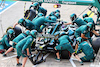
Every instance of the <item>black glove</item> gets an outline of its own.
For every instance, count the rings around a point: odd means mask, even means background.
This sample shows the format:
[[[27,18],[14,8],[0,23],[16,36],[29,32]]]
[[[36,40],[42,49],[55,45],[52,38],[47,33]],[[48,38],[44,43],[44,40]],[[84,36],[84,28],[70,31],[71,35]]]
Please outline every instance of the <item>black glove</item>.
[[[63,23],[65,22],[60,22],[61,25],[65,24]]]
[[[22,50],[22,54],[25,54],[25,52],[26,51]]]

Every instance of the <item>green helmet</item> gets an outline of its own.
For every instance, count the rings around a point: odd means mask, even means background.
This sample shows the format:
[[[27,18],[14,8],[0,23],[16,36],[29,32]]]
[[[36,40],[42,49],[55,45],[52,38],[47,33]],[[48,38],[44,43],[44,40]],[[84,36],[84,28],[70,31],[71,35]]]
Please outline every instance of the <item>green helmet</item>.
[[[88,14],[83,14],[83,18],[88,17]]]
[[[13,29],[9,29],[7,32],[7,36],[8,35],[10,40],[13,40],[14,36],[15,38],[15,33]]]
[[[49,19],[53,21],[56,21],[58,19],[54,16],[50,16]]]
[[[77,17],[78,16],[74,13],[70,15],[71,22],[72,21],[74,21]]]
[[[30,33],[29,29],[28,31],[27,29],[25,32],[26,35],[29,35]]]
[[[39,7],[39,4],[40,3],[37,2],[33,3],[33,6],[36,11]]]
[[[82,38],[80,37],[79,36],[76,40],[78,43],[79,41],[79,45],[82,41]]]
[[[35,38],[36,38],[37,32],[37,30],[33,30],[29,33]]]
[[[18,25],[19,23],[22,27],[24,24],[25,19],[21,18],[18,22]]]
[[[9,29],[7,32],[7,34],[13,34],[14,32],[14,30],[13,29]]]
[[[58,19],[60,19],[60,12],[59,14],[58,12],[53,15]]]
[[[88,24],[87,22],[87,26],[92,29],[93,27],[93,23],[89,22]]]
[[[60,13],[60,9],[59,11],[58,9],[54,11],[57,13],[57,12]]]

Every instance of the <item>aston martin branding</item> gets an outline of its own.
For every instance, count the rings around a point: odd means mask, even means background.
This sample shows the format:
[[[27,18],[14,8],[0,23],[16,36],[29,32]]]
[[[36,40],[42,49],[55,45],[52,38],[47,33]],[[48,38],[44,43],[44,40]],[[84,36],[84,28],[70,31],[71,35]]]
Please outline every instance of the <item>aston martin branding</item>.
[[[55,3],[59,3],[59,1],[55,0],[30,0],[33,1],[40,2],[44,2]]]
[[[69,2],[56,0],[32,0],[30,1],[41,2],[46,2],[51,3],[55,3],[68,4],[76,4],[76,2]]]
[[[70,2],[62,1],[62,4],[76,4],[76,2]]]
[[[34,2],[34,1],[37,2],[45,2],[42,0],[30,0]]]
[[[44,2],[48,2],[59,3],[57,0],[44,0]]]

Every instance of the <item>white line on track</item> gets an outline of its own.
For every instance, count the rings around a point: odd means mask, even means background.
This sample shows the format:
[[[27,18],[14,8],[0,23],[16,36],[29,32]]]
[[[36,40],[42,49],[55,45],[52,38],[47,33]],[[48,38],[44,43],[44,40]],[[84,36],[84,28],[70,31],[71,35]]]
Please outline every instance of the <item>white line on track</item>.
[[[18,1],[16,2],[7,8],[1,12],[0,13],[1,14],[6,11],[6,10],[10,8],[14,5],[18,3],[20,1]]]
[[[37,65],[33,65],[35,66],[31,66],[33,67],[37,67]]]
[[[75,63],[74,63],[72,58],[69,59],[69,60],[71,63],[73,67],[76,67]]]
[[[2,60],[6,60],[17,56],[18,55],[12,55],[14,56],[7,57],[2,59]]]
[[[95,64],[96,63],[92,63],[91,62],[90,67],[100,67],[100,61],[98,65],[97,63]]]
[[[79,61],[78,60],[78,59],[70,58],[73,60]]]

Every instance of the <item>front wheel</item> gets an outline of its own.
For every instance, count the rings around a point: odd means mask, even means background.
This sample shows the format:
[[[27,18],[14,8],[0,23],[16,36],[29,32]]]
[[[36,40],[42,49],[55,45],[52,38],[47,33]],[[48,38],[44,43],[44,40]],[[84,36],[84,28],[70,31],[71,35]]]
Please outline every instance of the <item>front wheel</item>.
[[[61,51],[61,58],[64,59],[70,59],[71,55],[71,54],[68,50],[65,50]]]

